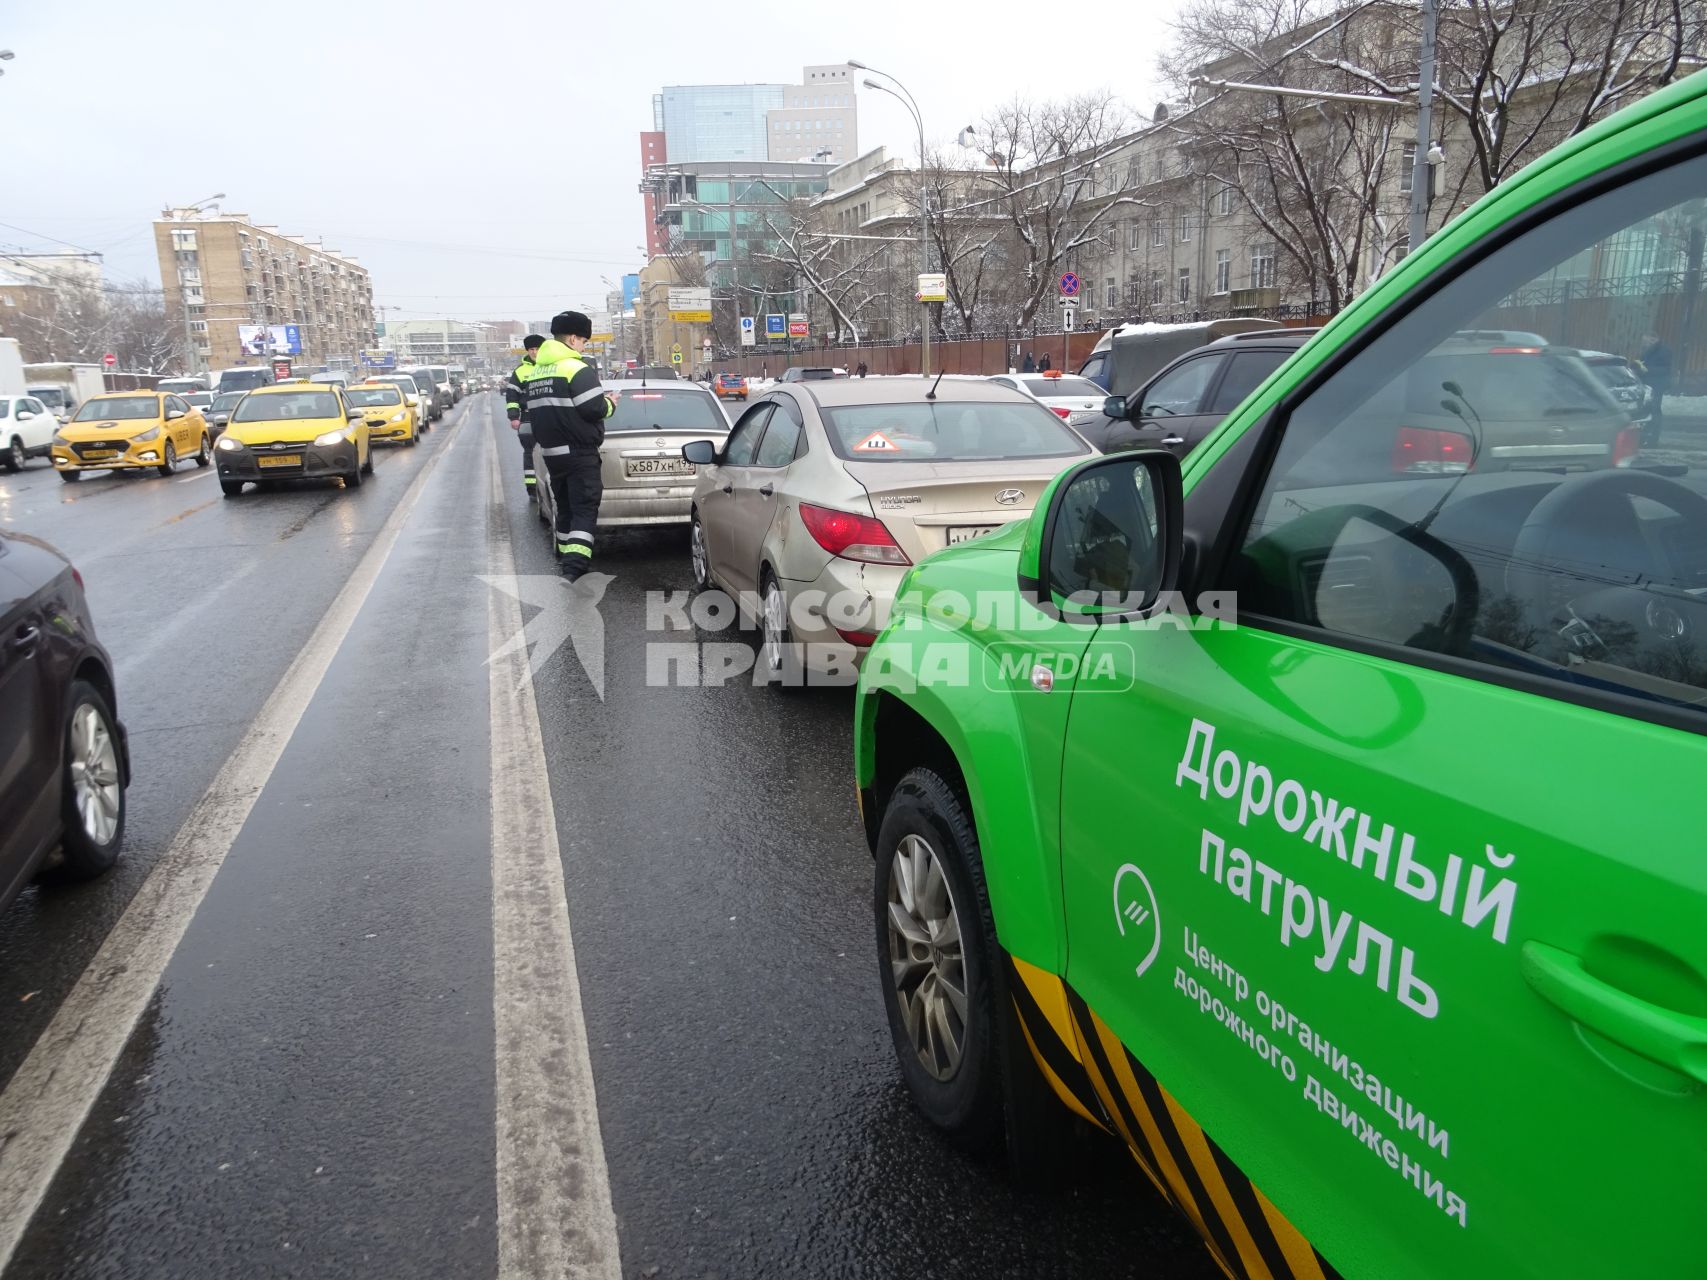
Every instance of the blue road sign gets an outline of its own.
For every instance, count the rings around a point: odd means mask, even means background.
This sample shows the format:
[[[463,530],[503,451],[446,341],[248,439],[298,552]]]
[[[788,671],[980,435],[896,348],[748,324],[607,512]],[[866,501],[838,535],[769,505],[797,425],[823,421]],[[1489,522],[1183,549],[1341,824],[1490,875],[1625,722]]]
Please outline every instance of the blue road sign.
[[[1080,286],[1080,280],[1074,272],[1066,272],[1060,278],[1059,284],[1062,295],[1070,297],[1078,295]]]
[[[787,314],[770,313],[765,316],[765,333],[767,337],[787,338]]]

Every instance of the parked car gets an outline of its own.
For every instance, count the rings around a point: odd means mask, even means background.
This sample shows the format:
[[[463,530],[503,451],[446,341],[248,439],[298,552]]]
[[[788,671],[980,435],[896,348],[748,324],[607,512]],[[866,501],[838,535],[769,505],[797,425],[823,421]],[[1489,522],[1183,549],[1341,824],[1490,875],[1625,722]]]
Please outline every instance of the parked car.
[[[1062,374],[1057,370],[1039,374],[1009,374],[992,376],[989,381],[1018,390],[1038,400],[1075,428],[1082,422],[1099,418],[1106,398],[1104,389],[1087,379]]]
[[[430,366],[407,366],[398,368],[397,373],[410,376],[430,403],[429,421],[438,421],[452,407],[453,402],[447,378],[441,375],[436,376]]]
[[[1638,426],[1645,427],[1652,415],[1654,407],[1653,389],[1645,382],[1628,357],[1600,351],[1579,351],[1579,355],[1592,373]]]
[[[203,415],[204,421],[210,415],[214,397],[212,393],[207,391],[185,392],[181,397],[188,405],[197,410]]]
[[[50,454],[55,433],[59,425],[57,418],[40,399],[32,395],[0,395],[0,463],[6,471],[15,473],[23,470],[29,458],[46,456]]]
[[[1317,330],[1273,327],[1234,334],[1185,351],[1129,396],[1102,400],[1095,413],[1082,415],[1072,425],[1102,452],[1143,446],[1168,448],[1183,457],[1197,446],[1226,416],[1310,338]],[[1106,411],[1111,407],[1118,411],[1112,417]]]
[[[430,388],[422,388],[411,374],[398,372],[374,375],[369,381],[376,383],[389,383],[397,385],[410,402],[415,411],[418,429],[422,431],[430,430],[430,423],[442,414]]]
[[[155,469],[161,476],[173,475],[181,458],[193,457],[200,468],[209,466],[212,456],[212,435],[202,414],[179,396],[155,392],[116,392],[90,398],[52,438],[51,457],[63,482],[80,481],[83,471]]]
[[[1257,389],[1186,462],[1158,447],[1097,457],[1058,476],[1026,521],[912,569],[862,672],[852,739],[861,812],[875,858],[872,902],[882,995],[900,1074],[920,1113],[952,1139],[1045,1175],[1072,1157],[1072,1124],[1105,1129],[1195,1226],[1226,1275],[1372,1278],[1682,1276],[1700,1272],[1699,1188],[1706,1184],[1707,882],[1698,848],[1707,757],[1707,505],[1697,468],[1568,470],[1608,400],[1576,353],[1485,333],[1573,333],[1585,349],[1616,349],[1634,315],[1684,350],[1675,273],[1633,270],[1628,251],[1691,223],[1707,194],[1707,75],[1695,74],[1595,125],[1504,182],[1385,274]],[[1582,295],[1557,287],[1563,273],[1586,273]],[[1583,310],[1601,286],[1617,305]]]
[[[228,392],[216,395],[206,416],[210,429],[216,438],[225,428],[229,421],[231,414],[246,392]]]
[[[690,520],[697,468],[683,459],[681,447],[690,440],[712,440],[720,445],[730,429],[728,419],[720,403],[705,385],[689,381],[658,384],[621,380],[602,383],[615,404],[614,413],[604,421],[604,439],[600,450],[603,491],[597,528],[606,529],[640,525],[685,524]],[[555,521],[554,497],[548,484],[537,485],[540,519],[550,525]]]
[[[719,373],[715,378],[712,384],[714,392],[718,399],[733,399],[745,402],[748,397],[747,380],[739,374]]]
[[[893,593],[911,565],[945,546],[976,539],[1023,515],[1056,473],[1092,452],[1083,440],[1032,398],[979,379],[943,383],[922,376],[780,385],[741,415],[721,449],[710,439],[685,446],[681,456],[702,468],[692,495],[691,556],[695,582],[761,598],[762,664],[767,677],[794,684],[804,672],[846,671],[885,623]]]
[[[395,383],[359,383],[344,390],[345,401],[351,409],[360,410],[364,415],[372,442],[396,442],[412,447],[418,443],[418,425],[414,406]]]
[[[0,529],[0,815],[0,907],[9,902],[57,852],[60,868],[71,877],[92,877],[110,869],[120,853],[125,827],[125,791],[131,775],[126,733],[117,713],[113,663],[97,638],[80,575],[65,556],[44,541],[24,534]]]
[[[217,394],[249,390],[259,387],[271,385],[276,381],[272,368],[268,366],[236,366],[221,370],[212,389]]]
[[[204,375],[190,376],[160,379],[154,388],[159,391],[186,396],[198,392],[207,392],[211,390],[209,377]],[[97,388],[96,393],[105,388]]]
[[[1279,327],[1277,321],[1238,317],[1199,322],[1123,324],[1106,332],[1077,372],[1079,377],[1092,381],[1115,394],[1128,394],[1151,379],[1159,370],[1184,353],[1232,334]]]
[[[345,491],[361,487],[365,477],[373,473],[372,436],[364,411],[348,404],[341,388],[294,381],[251,391],[235,409],[216,449],[220,488],[227,498],[240,496],[246,482],[266,483],[286,479],[341,478]]]
[[[845,371],[838,372],[835,367],[820,367],[792,366],[784,371],[779,381],[785,383],[834,380],[838,377],[846,377]]]

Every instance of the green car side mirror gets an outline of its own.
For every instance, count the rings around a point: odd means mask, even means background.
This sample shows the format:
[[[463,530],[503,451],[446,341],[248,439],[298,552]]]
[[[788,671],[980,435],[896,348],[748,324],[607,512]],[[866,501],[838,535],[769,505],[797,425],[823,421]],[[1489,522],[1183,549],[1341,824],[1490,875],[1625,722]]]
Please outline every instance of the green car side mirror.
[[[1030,517],[1022,543],[1018,575],[1020,592],[1037,608],[1055,618],[1093,623],[1147,616],[1176,588],[1183,546],[1183,499],[1179,459],[1167,450],[1145,449],[1098,457],[1060,473],[1041,496]]]

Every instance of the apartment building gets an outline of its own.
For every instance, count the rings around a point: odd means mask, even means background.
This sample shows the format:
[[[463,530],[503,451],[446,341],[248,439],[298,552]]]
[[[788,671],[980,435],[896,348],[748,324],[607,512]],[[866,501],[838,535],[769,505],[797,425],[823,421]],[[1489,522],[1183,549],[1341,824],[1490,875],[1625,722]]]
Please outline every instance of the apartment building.
[[[354,368],[360,350],[374,346],[373,293],[368,271],[352,258],[314,242],[253,222],[247,214],[167,210],[153,223],[167,314],[185,326],[189,368],[209,370],[268,359],[243,342],[260,325],[294,334],[299,349],[288,356],[299,367]]]
[[[765,125],[768,141],[768,158],[773,161],[810,161],[815,159],[839,164],[859,154],[857,101],[851,68],[844,64],[805,67],[801,84],[784,87],[782,106],[766,111]]]

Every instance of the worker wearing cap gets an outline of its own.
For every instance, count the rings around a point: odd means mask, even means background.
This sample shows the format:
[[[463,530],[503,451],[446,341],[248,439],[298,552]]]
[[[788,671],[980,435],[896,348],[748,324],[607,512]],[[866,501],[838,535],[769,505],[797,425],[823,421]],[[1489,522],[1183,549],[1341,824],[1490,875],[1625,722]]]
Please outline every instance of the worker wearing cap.
[[[536,354],[533,369],[526,382],[527,412],[535,436],[536,456],[544,461],[556,509],[555,544],[562,575],[572,583],[590,568],[602,488],[599,450],[604,438],[604,423],[616,407],[600,386],[597,371],[582,353],[592,336],[591,320],[583,313],[568,310],[552,318],[550,339],[543,343]]]
[[[526,384],[535,367],[536,353],[546,340],[542,335],[530,334],[523,339],[524,358],[504,383],[507,415],[512,429],[517,430],[523,453],[523,480],[529,501],[537,501],[534,462],[535,441],[527,414],[526,399]]]

